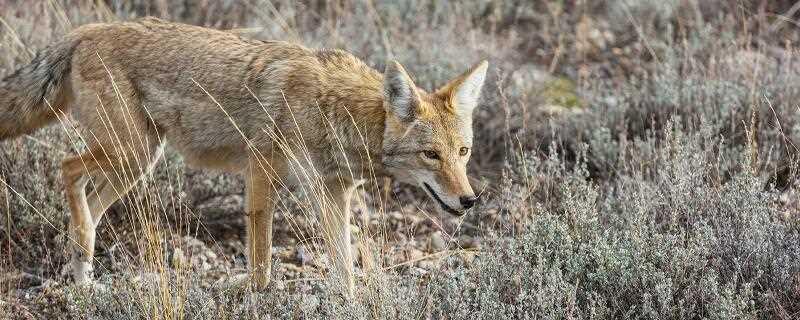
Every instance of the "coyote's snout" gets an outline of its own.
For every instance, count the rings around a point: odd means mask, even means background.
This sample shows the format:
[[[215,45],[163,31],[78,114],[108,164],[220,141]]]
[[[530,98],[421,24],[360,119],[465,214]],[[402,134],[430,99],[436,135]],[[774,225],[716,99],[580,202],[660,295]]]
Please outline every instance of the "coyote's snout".
[[[70,115],[80,123],[87,152],[64,160],[62,169],[66,195],[70,209],[70,239],[74,243],[72,269],[76,282],[91,281],[95,231],[104,212],[157,163],[166,142],[191,165],[242,173],[246,182],[246,200],[248,260],[252,282],[261,288],[269,281],[272,235],[272,218],[280,190],[291,184],[310,186],[320,200],[314,205],[320,212],[321,230],[337,273],[349,293],[353,292],[353,264],[350,247],[350,197],[360,180],[378,175],[390,175],[421,188],[445,211],[460,215],[478,201],[465,172],[472,149],[472,111],[477,106],[488,63],[482,62],[432,93],[418,88],[400,64],[389,61],[383,75],[346,52],[335,50],[313,50],[286,42],[249,40],[230,33],[147,18],[134,22],[85,25],[73,31],[60,42],[41,51],[32,62],[0,82],[0,140],[26,134],[64,115]],[[86,193],[90,181],[94,191]]]

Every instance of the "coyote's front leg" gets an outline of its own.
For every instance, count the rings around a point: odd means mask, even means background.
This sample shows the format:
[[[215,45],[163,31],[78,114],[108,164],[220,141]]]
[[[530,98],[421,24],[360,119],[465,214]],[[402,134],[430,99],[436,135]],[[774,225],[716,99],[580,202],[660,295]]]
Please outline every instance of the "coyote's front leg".
[[[269,283],[271,268],[272,224],[275,204],[277,199],[277,191],[285,174],[285,162],[282,158],[276,157],[259,161],[261,157],[253,155],[250,160],[246,174],[246,200],[248,251],[248,262],[251,279],[257,289],[263,289]]]
[[[321,223],[322,230],[329,256],[332,261],[336,275],[346,288],[346,293],[352,298],[354,291],[353,266],[353,259],[351,254],[350,215],[350,200],[353,192],[357,184],[352,181],[347,179],[334,178],[326,181],[324,185],[326,195],[322,206]]]

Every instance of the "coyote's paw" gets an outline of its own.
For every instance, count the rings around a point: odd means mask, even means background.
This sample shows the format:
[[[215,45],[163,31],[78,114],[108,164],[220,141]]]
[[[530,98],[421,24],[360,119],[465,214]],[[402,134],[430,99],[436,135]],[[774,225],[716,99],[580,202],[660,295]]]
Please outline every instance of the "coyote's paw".
[[[82,261],[74,259],[69,263],[64,265],[61,271],[61,275],[67,278],[71,278],[73,283],[80,285],[90,285],[93,281],[93,265],[89,262]]]

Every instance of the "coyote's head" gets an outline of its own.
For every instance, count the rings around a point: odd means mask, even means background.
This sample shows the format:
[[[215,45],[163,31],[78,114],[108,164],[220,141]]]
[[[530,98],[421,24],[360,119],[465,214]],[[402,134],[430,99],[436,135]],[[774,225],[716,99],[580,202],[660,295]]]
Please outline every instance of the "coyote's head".
[[[472,151],[472,111],[476,107],[484,81],[488,65],[486,61],[481,62],[462,75],[432,93],[428,93],[416,87],[407,73],[399,63],[392,61],[387,65],[384,75],[384,106],[387,112],[383,148],[383,163],[387,171],[403,182],[419,185],[444,211],[459,215],[474,205],[477,199],[466,175],[466,166]]]

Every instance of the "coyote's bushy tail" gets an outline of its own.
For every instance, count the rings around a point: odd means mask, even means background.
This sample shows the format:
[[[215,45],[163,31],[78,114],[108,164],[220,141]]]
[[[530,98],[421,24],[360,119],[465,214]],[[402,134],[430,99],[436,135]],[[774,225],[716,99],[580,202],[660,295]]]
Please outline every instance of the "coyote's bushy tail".
[[[57,116],[56,111],[62,111],[65,107],[66,93],[64,89],[64,85],[70,72],[73,52],[78,43],[76,40],[68,38],[39,51],[31,62],[0,81],[0,141],[29,133],[55,120]]]

